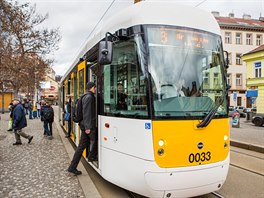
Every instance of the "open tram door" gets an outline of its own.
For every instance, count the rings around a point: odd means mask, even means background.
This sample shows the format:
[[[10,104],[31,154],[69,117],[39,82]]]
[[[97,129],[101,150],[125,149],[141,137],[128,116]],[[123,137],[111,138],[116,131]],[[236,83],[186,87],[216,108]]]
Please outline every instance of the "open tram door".
[[[88,61],[87,68],[87,78],[88,76],[87,82],[91,82],[90,81],[95,83],[97,88],[96,91],[95,96],[96,100],[96,121],[97,137],[96,141],[97,151],[97,159],[99,159],[99,142],[98,121],[99,103],[99,88],[98,90],[99,84],[99,72],[98,63],[89,64],[89,62]],[[97,168],[98,170],[99,166],[99,160],[95,161],[94,160],[91,164]],[[91,150],[89,148],[90,144],[89,143],[87,150],[87,151]],[[88,151],[87,153],[87,158],[88,156]]]

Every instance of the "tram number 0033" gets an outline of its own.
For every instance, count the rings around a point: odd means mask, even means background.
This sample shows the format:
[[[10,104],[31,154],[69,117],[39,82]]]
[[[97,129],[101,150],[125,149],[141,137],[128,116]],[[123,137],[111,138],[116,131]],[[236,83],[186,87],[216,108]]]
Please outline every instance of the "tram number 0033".
[[[211,152],[201,152],[203,153],[199,153],[193,154],[192,152],[189,156],[189,161],[190,163],[197,162],[197,163],[199,162],[210,161],[211,157]]]

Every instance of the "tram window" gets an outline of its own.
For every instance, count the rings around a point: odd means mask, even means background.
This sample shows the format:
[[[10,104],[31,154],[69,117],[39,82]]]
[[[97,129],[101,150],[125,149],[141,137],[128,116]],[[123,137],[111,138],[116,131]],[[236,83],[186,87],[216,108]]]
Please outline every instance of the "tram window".
[[[84,69],[83,69],[79,71],[79,96],[81,96],[84,92]]]
[[[147,116],[147,104],[146,97],[145,78],[142,71],[136,56],[136,47],[135,43],[131,40],[114,45],[113,50],[113,60],[111,65],[104,65],[104,87],[103,85],[104,92],[104,114],[111,116],[126,117],[141,118]]]

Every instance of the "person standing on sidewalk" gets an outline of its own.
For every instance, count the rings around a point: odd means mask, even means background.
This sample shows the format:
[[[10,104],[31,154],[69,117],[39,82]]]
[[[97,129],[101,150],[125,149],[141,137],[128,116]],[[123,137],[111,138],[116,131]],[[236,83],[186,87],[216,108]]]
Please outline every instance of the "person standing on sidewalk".
[[[70,165],[68,169],[68,172],[78,175],[82,174],[82,172],[76,169],[82,156],[83,152],[87,145],[90,139],[90,151],[88,157],[88,161],[90,161],[94,160],[97,156],[97,142],[96,121],[95,102],[95,98],[94,94],[96,93],[96,87],[95,83],[91,82],[88,82],[86,88],[87,86],[88,93],[82,97],[82,110],[83,120],[79,123],[81,130],[81,136],[80,143],[77,148],[74,155]]]
[[[43,119],[44,123],[44,136],[48,136],[49,139],[52,139],[52,124],[54,120],[54,111],[50,104],[45,104],[42,109],[41,111],[41,115]]]
[[[40,118],[40,111],[41,107],[40,102],[39,100],[36,104],[37,106],[37,117]]]
[[[31,100],[29,100],[28,104],[29,118],[29,119],[33,119],[32,115],[33,116],[33,114],[32,114],[33,108],[33,104]]]
[[[12,119],[12,125],[15,135],[16,142],[12,144],[15,145],[20,145],[22,144],[20,136],[24,137],[24,138],[28,139],[28,143],[31,143],[33,136],[30,136],[21,130],[27,126],[27,122],[25,113],[24,109],[22,105],[18,99],[14,99],[13,102],[14,107]]]
[[[71,137],[71,107],[72,109],[71,104],[71,96],[67,96],[68,99],[67,99],[65,107],[65,113],[68,113],[70,116],[68,122],[67,120],[68,126],[68,131],[66,136],[64,137],[68,138]]]
[[[8,110],[9,108],[10,114],[8,128],[7,132],[8,131],[12,131],[13,130],[12,127],[12,119],[14,107],[13,103],[11,102],[9,105]]]

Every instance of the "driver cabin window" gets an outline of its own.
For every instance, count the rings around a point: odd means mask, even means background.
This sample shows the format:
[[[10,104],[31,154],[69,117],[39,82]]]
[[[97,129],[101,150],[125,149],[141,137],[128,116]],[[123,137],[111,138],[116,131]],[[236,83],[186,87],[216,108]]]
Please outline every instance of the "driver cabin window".
[[[138,118],[147,116],[147,108],[146,91],[145,78],[142,71],[137,59],[136,48],[136,43],[131,40],[119,43],[114,45],[113,50],[113,60],[111,65],[105,65],[103,70],[104,80],[103,92],[104,102],[104,114],[109,116],[124,117],[129,117]]]

